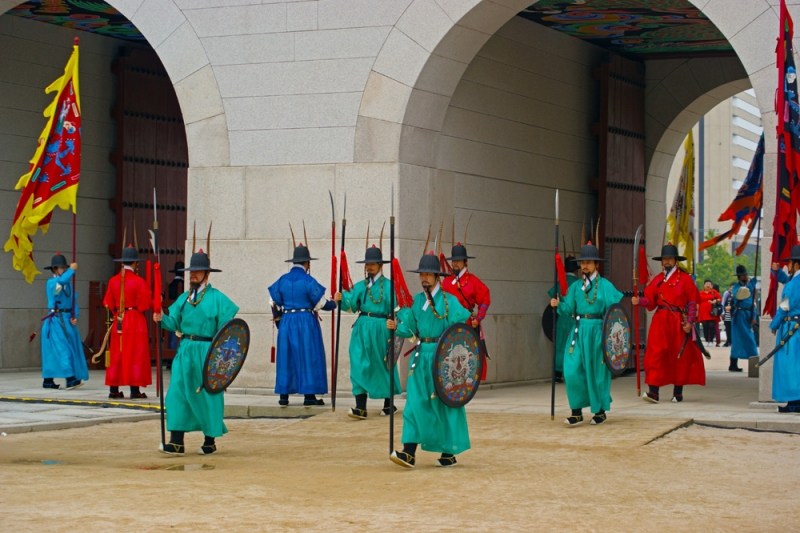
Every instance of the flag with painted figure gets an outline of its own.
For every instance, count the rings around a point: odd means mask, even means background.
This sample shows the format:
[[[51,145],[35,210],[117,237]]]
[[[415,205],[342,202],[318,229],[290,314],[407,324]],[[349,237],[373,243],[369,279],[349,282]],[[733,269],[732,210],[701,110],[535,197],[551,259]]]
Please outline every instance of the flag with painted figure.
[[[745,181],[740,187],[734,200],[720,216],[718,221],[734,221],[731,229],[700,244],[698,250],[702,251],[738,234],[743,224],[747,224],[747,232],[741,244],[736,249],[736,256],[741,255],[748,243],[749,239],[759,220],[763,203],[763,162],[765,149],[764,138],[762,134]]]
[[[772,253],[772,263],[787,259],[790,255],[791,247],[798,243],[796,224],[800,205],[800,187],[797,187],[800,164],[800,107],[797,93],[798,89],[797,76],[793,53],[793,23],[784,0],[780,2],[780,33],[776,50],[779,75],[779,82],[775,100],[777,117],[778,169],[775,214],[773,222],[773,237],[770,249]],[[776,275],[771,274],[768,295],[764,305],[764,313],[774,317],[776,311],[778,283]]]
[[[76,37],[72,53],[65,67],[64,74],[44,90],[46,94],[56,92],[55,98],[44,111],[47,123],[38,140],[38,146],[32,159],[30,170],[17,182],[16,189],[22,189],[13,220],[9,238],[4,247],[5,252],[13,251],[13,267],[22,272],[27,282],[32,283],[35,276],[39,273],[34,262],[32,238],[40,228],[43,234],[48,231],[53,211],[56,207],[76,213],[76,199],[80,175],[81,133],[81,112],[79,90],[79,48]]]
[[[694,270],[694,176],[694,147],[691,129],[684,144],[685,154],[679,182],[667,220],[667,227],[668,231],[667,240],[677,246],[680,252],[687,260],[680,266],[692,274]]]

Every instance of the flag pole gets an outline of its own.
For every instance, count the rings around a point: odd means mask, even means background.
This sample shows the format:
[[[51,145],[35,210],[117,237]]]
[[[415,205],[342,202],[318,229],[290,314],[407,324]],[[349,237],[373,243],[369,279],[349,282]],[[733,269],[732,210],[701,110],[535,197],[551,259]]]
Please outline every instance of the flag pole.
[[[336,285],[336,266],[335,243],[335,211],[334,202],[331,191],[329,189],[329,195],[331,204],[332,218],[331,233],[332,237],[331,242],[332,252],[331,275],[331,281],[330,288],[332,294],[334,292]],[[335,366],[334,354],[335,352],[335,340],[337,336],[335,330],[335,319],[336,315],[335,310],[331,310],[331,367],[332,371],[331,376],[331,389],[333,390],[335,387],[333,383],[334,378],[334,374],[333,370]]]
[[[389,417],[390,426],[389,430],[390,450],[390,456],[394,450],[394,371],[396,363],[395,360],[395,329],[390,329],[390,335],[387,362],[389,366],[390,382],[390,388],[389,392],[390,396]],[[390,228],[390,309],[389,315],[391,320],[395,321],[395,275],[394,268],[395,246],[395,228],[394,205],[394,184],[392,183],[391,205]]]
[[[552,359],[551,382],[551,421],[554,421],[555,401],[556,364],[557,354],[557,322],[558,310],[556,307],[553,311],[553,348]],[[557,259],[559,252],[558,244],[559,238],[559,191],[556,189],[555,198],[555,253]],[[558,271],[557,260],[554,264],[554,279],[555,295],[558,300],[560,294],[558,283]]]
[[[75,205],[73,205],[72,222],[72,262],[76,263],[76,221],[77,199],[77,191],[76,194]],[[74,319],[76,315],[76,274],[73,272],[72,283],[73,284],[72,291],[72,318]],[[74,36],[74,45],[79,47],[79,38]]]
[[[332,408],[332,412],[335,412],[336,404],[336,397],[338,370],[340,337],[341,319],[341,303],[338,303],[336,311],[337,315],[335,340],[334,361],[334,365],[332,371],[332,394],[331,398]],[[338,292],[342,293],[343,279],[342,271],[344,260],[346,225],[346,192],[344,195],[344,208],[342,222],[340,255],[342,260],[340,262],[339,269]]]
[[[158,304],[159,309],[153,309],[153,313],[161,313],[161,282],[160,259],[158,236],[157,203],[156,190],[155,186],[153,196],[154,202],[153,207],[154,213],[153,230],[151,231],[152,241],[152,245],[156,261],[154,269],[154,289],[158,289],[158,294],[154,294],[154,302]],[[157,347],[157,386],[160,405],[161,440],[162,450],[165,445],[165,419],[163,375],[162,346],[163,339],[162,326],[161,322],[158,322],[157,327],[158,334]]]

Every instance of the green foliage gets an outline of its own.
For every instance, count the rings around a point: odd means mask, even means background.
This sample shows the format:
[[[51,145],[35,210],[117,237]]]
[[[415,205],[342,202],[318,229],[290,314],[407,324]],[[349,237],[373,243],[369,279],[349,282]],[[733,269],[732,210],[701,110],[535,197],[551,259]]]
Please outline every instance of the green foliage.
[[[703,261],[696,265],[696,282],[699,290],[703,290],[703,281],[708,278],[720,286],[720,292],[724,292],[730,284],[736,281],[735,271],[736,265],[741,264],[745,266],[752,277],[755,271],[753,267],[755,256],[743,255],[737,257],[730,252],[731,246],[730,241],[723,241],[722,243],[707,249],[703,253]],[[714,230],[710,230],[705,237],[705,241],[712,238],[717,234]]]

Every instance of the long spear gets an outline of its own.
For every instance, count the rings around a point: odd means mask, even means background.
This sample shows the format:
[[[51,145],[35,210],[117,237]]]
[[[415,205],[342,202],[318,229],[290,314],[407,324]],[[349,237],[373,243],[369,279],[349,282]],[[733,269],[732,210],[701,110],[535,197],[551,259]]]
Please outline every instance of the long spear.
[[[154,267],[153,313],[161,313],[162,302],[161,287],[160,254],[159,249],[158,234],[157,205],[156,190],[154,187],[154,215],[153,228],[150,232],[151,238],[151,243],[154,253],[156,261]],[[164,398],[162,352],[162,329],[161,322],[157,323],[157,364],[158,368],[157,372],[157,388],[159,392],[160,408],[161,438],[162,450],[165,445],[165,419]]]
[[[389,451],[391,456],[394,450],[394,379],[395,357],[395,330],[391,328],[390,333],[389,348],[387,362],[389,364],[390,384],[389,392],[390,394],[390,402],[389,411],[390,425],[389,434],[390,444]],[[395,321],[395,275],[394,268],[395,246],[395,229],[394,206],[394,185],[392,182],[390,230],[390,319]]]
[[[554,421],[555,407],[555,394],[556,372],[557,344],[557,322],[558,312],[557,308],[553,310],[553,349],[552,360],[551,383],[551,421]],[[559,192],[557,188],[555,195],[555,250],[556,262],[554,268],[554,285],[556,298],[560,297],[558,284],[559,278],[558,274],[557,259],[559,256]]]
[[[332,297],[336,286],[337,272],[336,274],[337,265],[337,261],[335,253],[335,211],[334,202],[331,191],[329,189],[329,195],[331,204],[332,218],[331,232],[332,236],[331,243],[332,250],[331,269],[331,279],[330,288]],[[334,374],[333,370],[335,366],[334,356],[335,344],[335,340],[337,336],[335,332],[335,310],[331,310],[331,364],[332,370],[331,381],[332,379],[331,390],[335,389],[334,381]]]
[[[336,404],[336,396],[338,369],[340,337],[341,319],[341,305],[337,305],[336,314],[337,312],[335,343],[334,364],[332,370],[332,394],[331,398],[332,406],[332,412],[335,412]],[[343,281],[342,269],[344,268],[345,256],[346,215],[346,191],[344,194],[344,206],[342,222],[340,255],[342,256],[342,260],[339,265],[339,269],[338,292],[342,293]]]
[[[637,396],[641,396],[640,358],[639,310],[638,306],[633,306],[635,339],[635,356]],[[639,257],[639,249],[642,227],[640,224],[636,231],[633,244],[633,271],[632,275],[633,283],[633,296],[638,298],[639,294],[639,267],[638,263]]]

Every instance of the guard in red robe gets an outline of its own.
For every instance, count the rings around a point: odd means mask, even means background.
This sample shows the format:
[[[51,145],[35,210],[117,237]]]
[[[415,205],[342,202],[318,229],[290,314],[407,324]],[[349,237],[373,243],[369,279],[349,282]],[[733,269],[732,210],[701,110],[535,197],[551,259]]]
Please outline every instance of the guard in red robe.
[[[481,323],[485,318],[491,302],[490,290],[478,277],[468,271],[468,260],[475,257],[468,256],[466,247],[459,242],[452,247],[452,256],[446,259],[451,262],[453,276],[445,279],[441,284],[444,291],[456,297],[462,306],[471,312],[470,324],[480,331],[480,336],[485,348],[485,337]],[[485,380],[487,373],[487,363],[483,360],[481,380]]]
[[[642,396],[646,402],[659,403],[659,387],[674,384],[672,402],[683,402],[683,385],[705,385],[705,374],[703,357],[693,337],[698,333],[694,326],[698,317],[699,292],[692,277],[677,266],[677,262],[684,259],[673,244],[662,247],[661,256],[652,259],[662,263],[663,273],[658,275],[647,285],[642,298],[632,298],[633,305],[643,305],[650,311],[655,311],[648,336],[644,361],[645,381],[650,390]]]
[[[110,364],[106,371],[106,385],[110,387],[109,399],[124,398],[124,393],[119,390],[119,386],[129,386],[131,399],[147,398],[146,394],[140,391],[140,387],[146,387],[152,383],[152,378],[147,319],[143,314],[152,307],[152,293],[144,280],[134,272],[134,265],[140,261],[136,248],[129,246],[123,250],[122,258],[114,260],[123,264],[121,271],[110,279],[104,301],[104,305],[113,315],[110,338]],[[124,274],[124,299],[121,291]]]

